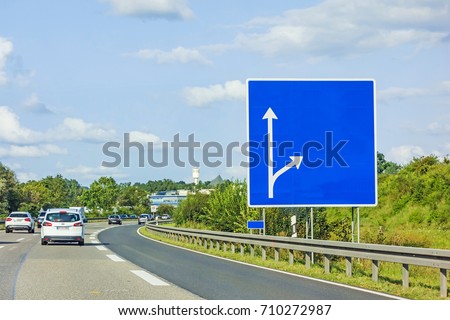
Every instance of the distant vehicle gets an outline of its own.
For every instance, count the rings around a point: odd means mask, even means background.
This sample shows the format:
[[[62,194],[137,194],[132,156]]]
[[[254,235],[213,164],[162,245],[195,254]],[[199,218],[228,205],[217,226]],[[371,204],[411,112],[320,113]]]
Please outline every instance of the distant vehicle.
[[[121,225],[122,224],[122,220],[120,216],[115,214],[111,215],[109,215],[108,218],[108,222],[109,226],[111,224],[117,224]]]
[[[77,210],[66,208],[61,209],[48,209],[41,227],[41,245],[46,245],[50,242],[77,242],[81,245],[84,245],[84,224],[81,216]]]
[[[42,224],[42,222],[44,219],[46,212],[47,211],[40,211],[37,218],[36,223],[38,228],[40,228]]]
[[[126,214],[122,214],[120,215],[121,219],[127,219],[130,217]]]
[[[162,215],[161,215],[160,219],[165,220],[169,220],[171,218],[169,214],[164,214]]]
[[[34,233],[35,229],[35,222],[33,218],[29,212],[13,212],[6,218],[5,223],[5,229],[6,233],[14,232],[12,231],[14,230],[26,230],[30,233]]]
[[[131,219],[135,219],[138,217],[134,214],[132,214],[128,217]]]
[[[83,207],[69,207],[69,209],[72,209],[77,210],[77,211],[80,215],[82,219],[83,222],[86,223],[88,222],[88,220],[85,215],[85,208]]]
[[[141,214],[138,219],[138,223],[139,225],[144,224],[148,221],[152,220],[151,219],[151,216],[148,214]]]

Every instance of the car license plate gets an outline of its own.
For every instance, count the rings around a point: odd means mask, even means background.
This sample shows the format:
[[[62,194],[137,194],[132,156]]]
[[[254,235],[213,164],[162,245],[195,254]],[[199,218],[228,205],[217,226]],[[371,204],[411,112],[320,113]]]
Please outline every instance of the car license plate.
[[[67,230],[70,228],[67,226],[61,226],[57,227],[57,230]]]

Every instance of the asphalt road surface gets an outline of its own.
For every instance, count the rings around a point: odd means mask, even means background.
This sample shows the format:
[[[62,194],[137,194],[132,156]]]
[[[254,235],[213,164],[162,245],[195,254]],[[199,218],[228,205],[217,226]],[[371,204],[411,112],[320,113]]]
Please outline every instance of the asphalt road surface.
[[[154,275],[134,264],[121,258],[108,249],[109,243],[99,243],[96,236],[101,229],[108,228],[104,221],[103,223],[88,223],[86,229],[85,246],[74,244],[52,244],[45,246],[41,246],[39,229],[33,234],[17,231],[7,234],[0,230],[0,300],[49,300],[100,300],[186,300],[199,299],[199,297],[166,281]],[[135,224],[130,228],[114,226],[110,229],[123,229],[135,234]]]
[[[216,299],[231,300],[235,299],[244,300],[303,300],[307,299],[322,300],[338,300],[342,299],[361,300],[390,299],[390,297],[359,289],[322,282],[234,262],[182,249],[144,238],[137,233],[138,225],[109,229],[99,233],[99,239],[110,250],[117,253],[117,255],[162,278],[200,297],[210,300]]]

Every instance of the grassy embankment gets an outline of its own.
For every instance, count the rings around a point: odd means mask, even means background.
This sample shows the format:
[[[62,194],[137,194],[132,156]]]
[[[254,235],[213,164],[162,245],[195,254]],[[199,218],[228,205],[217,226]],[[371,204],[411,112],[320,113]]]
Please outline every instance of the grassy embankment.
[[[401,265],[397,264],[380,262],[379,282],[373,282],[371,279],[371,261],[360,259],[355,259],[353,265],[353,277],[348,277],[345,273],[345,263],[341,260],[336,260],[331,263],[331,274],[325,274],[322,262],[317,255],[315,263],[310,270],[304,266],[303,258],[299,253],[296,256],[294,265],[289,265],[286,252],[282,253],[278,262],[273,259],[273,252],[268,251],[267,260],[263,261],[258,250],[255,250],[255,256],[251,257],[247,249],[245,256],[242,256],[238,253],[224,252],[223,250],[207,249],[201,246],[183,242],[178,242],[149,232],[144,228],[140,229],[141,234],[156,240],[205,253],[251,264],[325,280],[341,283],[386,293],[410,299],[419,299],[423,300],[428,299],[443,299],[439,297],[439,274],[438,269],[410,266],[410,287],[406,289],[402,287],[401,279],[402,279]]]

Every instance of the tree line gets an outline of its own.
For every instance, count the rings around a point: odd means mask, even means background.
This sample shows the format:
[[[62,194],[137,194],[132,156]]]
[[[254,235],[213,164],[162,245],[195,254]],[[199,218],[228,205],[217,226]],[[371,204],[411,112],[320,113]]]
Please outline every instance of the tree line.
[[[450,162],[448,158],[441,159],[432,155],[413,159],[410,163],[403,166],[387,161],[380,152],[377,156],[378,166],[378,206],[371,208],[361,208],[363,240],[369,242],[402,244],[423,246],[428,244],[428,236],[418,236],[416,232],[423,231],[450,230]],[[134,184],[128,183],[117,183],[112,177],[102,177],[95,181],[88,187],[83,187],[75,180],[65,178],[59,175],[25,183],[18,182],[13,171],[0,163],[0,214],[16,210],[25,210],[35,213],[41,208],[76,206],[87,206],[91,211],[90,216],[112,213],[113,208],[118,208],[123,212],[131,211],[136,214],[149,212],[149,194],[154,192],[181,189],[194,190],[194,185],[181,181],[177,182],[167,179]],[[225,180],[210,194],[199,193],[191,194],[176,208],[160,205],[161,212],[173,215],[175,223],[180,226],[204,228],[221,231],[240,232],[248,232],[245,222],[262,218],[261,209],[247,207],[247,185],[245,181],[231,181]],[[314,208],[314,238],[351,241],[351,208]],[[298,236],[303,238],[306,234],[305,222],[309,214],[309,208],[266,208],[266,234],[291,236],[290,216],[296,215],[298,224]],[[202,182],[202,186],[197,186],[197,190],[209,187],[209,182]],[[414,230],[409,234],[400,236],[402,230]]]
[[[94,181],[88,187],[82,186],[77,180],[64,178],[61,174],[46,177],[40,180],[33,180],[22,183],[18,181],[13,170],[4,165],[0,161],[0,216],[4,216],[13,211],[27,211],[36,215],[41,209],[56,208],[62,208],[72,206],[84,206],[90,209],[88,216],[106,215],[112,212],[115,207],[122,213],[148,213],[150,209],[150,203],[149,194],[160,191],[185,189],[190,190],[194,189],[194,184],[188,184],[182,181],[176,182],[168,179],[151,181],[144,183],[118,183],[111,177],[102,177]],[[207,186],[209,182],[202,182],[202,186]]]

